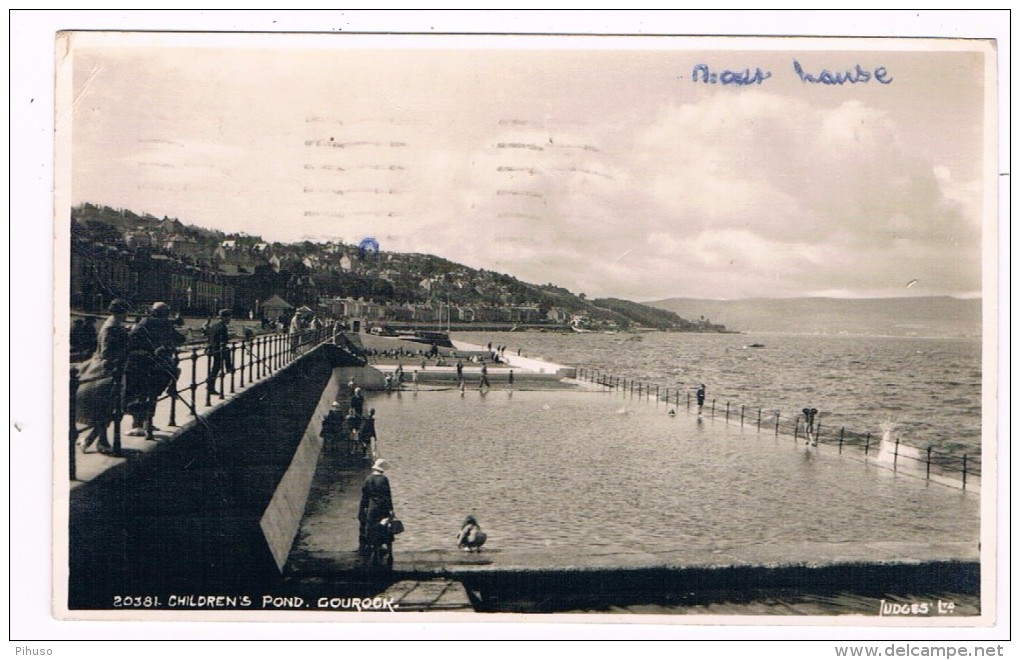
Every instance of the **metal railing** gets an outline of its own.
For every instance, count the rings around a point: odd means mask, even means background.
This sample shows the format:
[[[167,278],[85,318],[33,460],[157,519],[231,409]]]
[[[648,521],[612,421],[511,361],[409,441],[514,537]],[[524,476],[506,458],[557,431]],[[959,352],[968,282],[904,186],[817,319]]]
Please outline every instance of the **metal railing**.
[[[729,423],[738,424],[742,427],[754,427],[757,433],[791,436],[795,442],[803,441],[814,446],[821,444],[835,447],[840,454],[853,451],[879,465],[895,470],[902,470],[944,483],[950,481],[966,490],[981,478],[981,454],[958,454],[937,449],[931,445],[921,447],[904,442],[890,434],[853,431],[840,426],[826,424],[824,419],[808,411],[785,415],[779,410],[749,406],[713,398],[705,400],[700,414]],[[697,402],[689,389],[670,388],[634,379],[622,378],[595,368],[578,368],[577,379],[602,387],[607,390],[650,401],[663,402],[688,413],[698,412]]]
[[[360,350],[344,336],[342,326],[338,324],[296,333],[276,333],[246,336],[229,342],[218,350],[205,344],[187,343],[176,349],[173,361],[167,361],[167,378],[174,378],[160,394],[148,402],[151,410],[158,406],[168,406],[169,426],[176,428],[181,411],[193,418],[200,418],[200,405],[210,409],[214,403],[225,400],[227,396],[270,376],[320,344],[333,343],[353,356],[360,357]],[[79,389],[86,381],[80,380],[78,368],[71,367],[69,394],[69,471],[71,481],[77,478],[76,440],[84,429],[77,421],[77,397]],[[112,378],[113,404],[112,419],[108,423],[112,428],[112,456],[123,456],[121,423],[125,412],[124,374],[119,371],[99,378]],[[154,440],[151,415],[144,426],[146,440]],[[214,380],[211,371],[218,360],[220,367]],[[199,391],[205,385],[204,395]]]

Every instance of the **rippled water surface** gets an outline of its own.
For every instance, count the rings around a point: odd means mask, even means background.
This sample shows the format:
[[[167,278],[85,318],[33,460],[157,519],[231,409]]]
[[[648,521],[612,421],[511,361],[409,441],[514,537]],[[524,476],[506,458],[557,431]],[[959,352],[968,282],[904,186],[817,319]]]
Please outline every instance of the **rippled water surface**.
[[[806,406],[817,408],[824,424],[878,436],[889,424],[904,443],[973,455],[981,449],[981,340],[972,339],[940,339],[883,337],[792,335],[731,335],[653,332],[629,334],[516,332],[512,333],[454,333],[454,338],[478,344],[506,345],[510,354],[523,347],[523,354],[575,366],[596,368],[622,378],[637,379],[663,387],[692,389],[705,382],[710,399],[792,415]],[[764,344],[764,348],[749,348],[754,343]]]
[[[572,391],[496,391],[484,396],[473,390],[463,396],[452,390],[372,396],[369,404],[377,410],[380,451],[394,466],[389,471],[396,509],[408,529],[399,539],[402,549],[451,549],[462,518],[473,513],[489,534],[491,548],[527,552],[553,549],[566,560],[597,556],[674,555],[686,549],[713,552],[732,547],[792,543],[976,541],[978,534],[978,498],[972,493],[930,483],[839,456],[832,448],[807,449],[789,439],[690,415],[666,416],[664,406],[607,393]],[[304,526],[328,530],[331,516],[340,515],[325,504],[314,508]],[[317,538],[306,539],[308,549],[317,549]]]

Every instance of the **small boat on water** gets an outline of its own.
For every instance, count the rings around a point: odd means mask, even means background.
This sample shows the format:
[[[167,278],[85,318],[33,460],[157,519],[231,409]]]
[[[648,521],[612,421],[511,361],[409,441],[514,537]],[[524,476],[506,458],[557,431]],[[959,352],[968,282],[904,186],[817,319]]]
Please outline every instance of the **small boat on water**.
[[[752,343],[754,344],[745,345],[743,348],[747,349],[748,348],[764,348],[765,346],[764,344],[758,343]]]

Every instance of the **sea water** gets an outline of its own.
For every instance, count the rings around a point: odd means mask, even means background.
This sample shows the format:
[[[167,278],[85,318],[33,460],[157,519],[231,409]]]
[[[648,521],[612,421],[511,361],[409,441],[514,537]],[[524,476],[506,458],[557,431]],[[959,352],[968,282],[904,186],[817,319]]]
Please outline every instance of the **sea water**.
[[[761,408],[766,418],[777,411],[790,418],[806,407],[819,409],[818,421],[830,429],[843,428],[880,438],[885,430],[906,445],[977,457],[981,449],[981,341],[973,338],[927,338],[870,336],[705,334],[656,332],[638,333],[563,333],[530,331],[507,333],[454,333],[453,338],[481,345],[507,346],[506,354],[514,355],[520,347],[523,355],[580,367],[593,368],[615,376],[693,394],[700,383],[706,384],[709,403],[714,398],[720,410],[728,400],[735,411],[742,404],[751,412]]]

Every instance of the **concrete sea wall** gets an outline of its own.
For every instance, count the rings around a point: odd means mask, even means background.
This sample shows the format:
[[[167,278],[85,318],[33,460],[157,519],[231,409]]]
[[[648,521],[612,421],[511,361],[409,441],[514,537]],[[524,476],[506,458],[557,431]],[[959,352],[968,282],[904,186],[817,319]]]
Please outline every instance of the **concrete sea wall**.
[[[302,515],[317,456],[321,419],[335,394],[334,367],[354,365],[350,354],[325,344],[201,418],[192,421],[155,450],[134,457],[72,491],[69,504],[69,609],[103,609],[113,607],[115,596],[189,594],[249,594],[260,587],[269,587],[280,579],[280,570]]]

